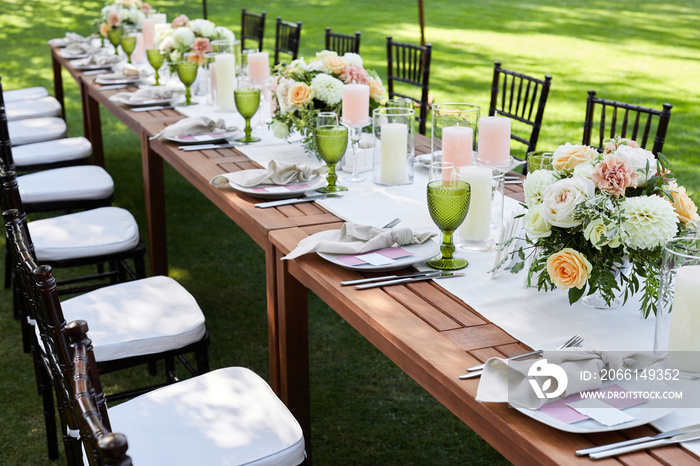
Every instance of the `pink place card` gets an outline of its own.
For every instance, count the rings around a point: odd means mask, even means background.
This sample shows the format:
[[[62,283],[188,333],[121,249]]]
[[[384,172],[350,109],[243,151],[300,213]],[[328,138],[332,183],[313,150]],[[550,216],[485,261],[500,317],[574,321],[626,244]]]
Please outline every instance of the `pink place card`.
[[[304,183],[305,184],[291,184],[282,186],[280,185],[265,185],[249,188],[253,191],[258,192],[272,192],[291,191],[295,191],[311,189],[309,185]]]
[[[378,254],[392,260],[411,256],[411,253],[400,247],[395,247],[393,248],[389,248],[373,251],[374,254]],[[370,263],[362,259],[363,254],[358,255],[350,255],[337,257],[337,260],[347,265],[352,266],[360,265]]]
[[[207,134],[203,134],[184,136],[180,136],[179,139],[183,141],[204,141],[223,137],[226,135],[223,133],[211,133]]]
[[[577,394],[548,403],[540,408],[539,411],[543,412],[555,419],[566,424],[570,424],[591,418],[588,415],[584,415],[567,405],[582,400],[581,394]],[[634,406],[649,401],[642,398],[628,398],[623,395],[629,391],[619,385],[616,384],[588,392],[587,393],[597,392],[606,394],[597,399],[605,402],[607,405],[620,410]]]

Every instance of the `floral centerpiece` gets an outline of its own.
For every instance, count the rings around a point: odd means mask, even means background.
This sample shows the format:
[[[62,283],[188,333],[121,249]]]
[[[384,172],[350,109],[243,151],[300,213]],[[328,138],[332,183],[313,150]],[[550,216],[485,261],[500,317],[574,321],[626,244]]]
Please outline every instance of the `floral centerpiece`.
[[[683,187],[677,184],[662,153],[656,159],[652,153],[639,147],[635,141],[616,137],[607,141],[603,154],[588,146],[565,144],[554,152],[551,170],[537,170],[529,174],[524,183],[525,206],[527,210],[523,219],[526,245],[515,249],[516,263],[511,270],[516,273],[525,267],[527,259],[531,259],[528,272],[528,286],[536,277],[537,289],[547,291],[556,288],[567,290],[570,303],[576,302],[585,295],[599,294],[609,306],[619,295],[624,301],[642,288],[641,311],[644,318],[655,312],[663,244],[675,237],[697,229],[698,215],[696,206]]]
[[[106,4],[101,11],[100,17],[95,20],[95,25],[101,37],[105,38],[110,30],[126,25],[140,26],[146,17],[153,12],[152,7],[147,3],[140,0],[116,0],[115,2]]]
[[[313,133],[318,112],[335,112],[340,116],[342,107],[343,85],[352,83],[369,85],[370,91],[370,112],[379,106],[385,94],[385,87],[376,72],[364,68],[362,59],[359,54],[347,53],[341,57],[334,51],[324,50],[316,54],[315,60],[306,63],[302,57],[287,64],[280,64],[275,69],[275,77],[277,84],[275,93],[277,105],[274,114],[271,128],[275,136],[281,139],[287,139],[293,129],[302,135],[302,143],[308,152],[315,152]]]
[[[199,63],[203,63],[204,54],[211,51],[211,40],[228,40],[233,41],[235,37],[232,31],[222,26],[216,26],[213,22],[203,19],[190,20],[186,15],[181,15],[172,21],[170,28],[161,29],[154,38],[159,49],[167,54],[166,59],[169,63],[173,64],[183,59],[186,53],[195,53]]]

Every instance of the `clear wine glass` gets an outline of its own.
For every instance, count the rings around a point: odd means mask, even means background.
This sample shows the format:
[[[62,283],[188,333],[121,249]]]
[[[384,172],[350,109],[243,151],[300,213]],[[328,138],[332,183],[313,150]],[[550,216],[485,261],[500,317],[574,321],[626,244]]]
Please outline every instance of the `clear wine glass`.
[[[347,149],[348,141],[348,128],[339,124],[336,112],[320,112],[317,117],[317,124],[314,130],[314,137],[319,157],[326,162],[328,167],[327,186],[317,188],[316,191],[323,193],[334,193],[348,190],[348,188],[336,185],[337,177],[335,170],[336,165],[344,155]]]
[[[245,136],[235,140],[240,142],[249,143],[260,141],[260,137],[253,137],[252,134],[251,120],[258,110],[260,103],[260,89],[253,86],[251,82],[244,78],[238,80],[238,87],[234,91],[234,99],[237,110],[245,120],[246,124],[245,129]]]
[[[191,86],[197,78],[198,65],[197,61],[184,60],[177,63],[177,72],[179,78],[186,88],[186,101],[179,105],[183,106],[188,105],[194,105],[195,103],[191,101]]]
[[[165,53],[156,48],[152,49],[148,49],[146,53],[150,65],[154,68],[155,72],[155,86],[160,86],[159,79],[159,70],[163,64],[165,59]]]
[[[453,241],[454,232],[464,220],[469,209],[470,195],[470,185],[466,182],[458,180],[453,162],[433,162],[430,167],[429,182],[427,188],[427,199],[428,209],[432,219],[441,231],[443,236],[441,247],[441,255],[431,259],[426,263],[430,267],[441,270],[458,270],[467,267],[468,261],[463,258],[454,256],[456,248]]]

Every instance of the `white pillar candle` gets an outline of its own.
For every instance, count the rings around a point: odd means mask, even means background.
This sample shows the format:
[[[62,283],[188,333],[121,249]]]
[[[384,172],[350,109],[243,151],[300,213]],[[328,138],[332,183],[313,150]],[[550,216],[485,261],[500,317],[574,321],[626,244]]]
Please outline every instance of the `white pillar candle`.
[[[149,16],[149,19],[153,22],[151,23],[155,25],[160,24],[165,24],[167,21],[167,15],[163,13],[154,13]]]
[[[217,84],[216,75],[216,63],[209,63],[210,83],[210,96],[211,104],[215,106],[217,105],[217,97],[216,99],[217,92],[216,88]]]
[[[452,126],[448,127],[444,127],[442,133],[442,160],[446,162],[452,162],[457,167],[472,165],[473,151],[473,129],[469,127],[459,126]]]
[[[669,340],[669,352],[668,361],[671,366],[681,370],[693,372],[700,372],[700,359],[697,355],[700,350],[700,299],[700,265],[680,267],[676,273],[675,289],[672,310],[670,314],[671,318]]]
[[[145,50],[154,48],[154,24],[151,18],[145,18],[142,25],[143,43]]]
[[[362,84],[346,84],[343,88],[342,113],[342,117],[343,123],[351,126],[364,125],[368,124],[369,118],[369,86]]]
[[[403,184],[408,183],[407,161],[408,127],[406,124],[398,123],[386,123],[381,125],[381,173],[380,180],[382,184],[390,185]]]
[[[248,68],[248,75],[250,79],[257,83],[262,83],[268,79],[270,75],[269,56],[268,52],[255,52],[247,54]]]
[[[490,116],[488,117],[480,117],[479,122],[478,161],[483,164],[494,166],[505,166],[509,164],[510,158],[511,119],[503,117]]]
[[[486,167],[472,166],[466,166],[459,169],[459,179],[470,184],[470,200],[468,213],[464,221],[460,226],[458,230],[460,237],[465,240],[472,241],[483,241],[489,238],[491,214],[492,170]]]
[[[234,91],[236,82],[235,67],[235,56],[230,53],[223,53],[215,55],[217,97],[218,107],[220,111],[231,112],[235,110],[234,95]]]

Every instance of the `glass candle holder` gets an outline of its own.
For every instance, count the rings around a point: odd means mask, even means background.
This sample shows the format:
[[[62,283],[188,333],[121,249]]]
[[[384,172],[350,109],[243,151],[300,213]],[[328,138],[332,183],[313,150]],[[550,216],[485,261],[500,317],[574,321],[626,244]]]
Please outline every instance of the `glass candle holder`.
[[[415,137],[414,133],[415,121],[415,110],[399,107],[390,107],[388,108],[378,108],[373,111],[372,127],[373,133],[373,179],[376,184],[388,186],[409,184],[413,182],[414,175]]]
[[[474,252],[483,252],[493,250],[499,237],[503,222],[504,198],[504,174],[502,170],[473,165],[475,166],[464,166],[457,169],[457,176],[459,180],[467,182],[471,188],[471,196],[469,210],[464,222],[458,227],[456,243],[463,250]]]
[[[432,123],[431,150],[433,157],[433,161],[443,161],[453,163],[456,168],[473,164],[474,152],[478,139],[478,122],[480,115],[480,106],[467,103],[445,103],[432,106]]]
[[[700,301],[700,236],[673,239],[664,246],[659,284],[659,293],[656,311],[656,328],[654,346],[654,353],[667,356],[662,365],[666,368],[680,370],[680,377],[693,378],[700,377],[700,313],[697,306]]]
[[[220,40],[215,40],[210,42],[211,52],[214,53],[233,53],[233,49],[234,41],[232,40],[227,40],[224,39]]]

